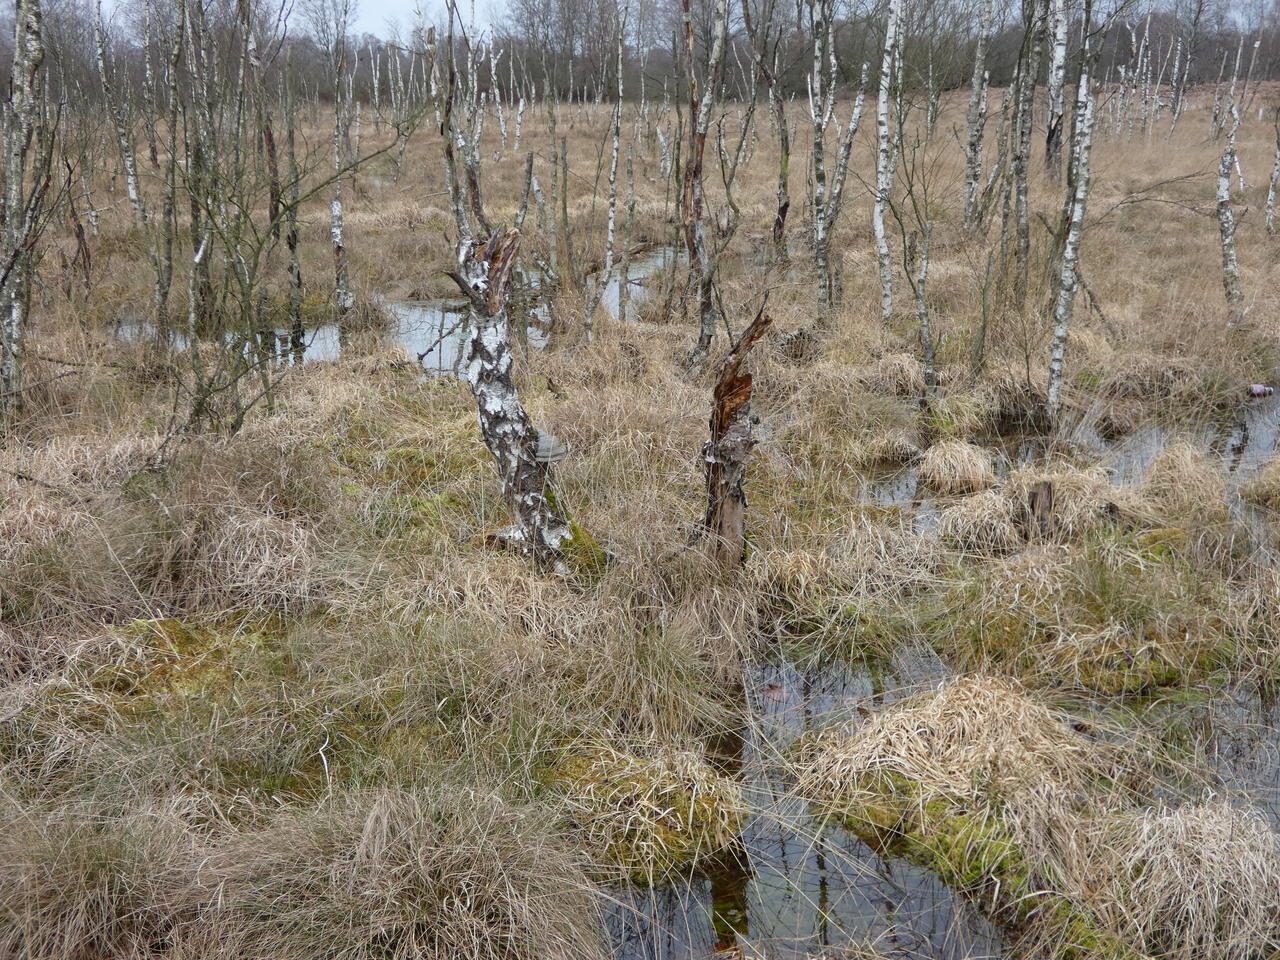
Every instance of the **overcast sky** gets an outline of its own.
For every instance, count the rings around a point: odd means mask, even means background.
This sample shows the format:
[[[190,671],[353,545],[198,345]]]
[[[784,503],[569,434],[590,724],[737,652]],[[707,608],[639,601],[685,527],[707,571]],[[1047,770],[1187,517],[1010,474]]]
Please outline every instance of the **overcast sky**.
[[[414,18],[415,0],[355,0],[357,8],[356,29],[357,34],[366,32],[385,37],[389,33],[388,24],[397,21],[402,29],[407,28]],[[500,17],[496,12],[506,5],[502,0],[475,0],[477,25],[485,25]],[[441,19],[444,8],[443,0],[419,0],[429,20]],[[458,7],[465,19],[470,16],[470,0],[458,0]]]

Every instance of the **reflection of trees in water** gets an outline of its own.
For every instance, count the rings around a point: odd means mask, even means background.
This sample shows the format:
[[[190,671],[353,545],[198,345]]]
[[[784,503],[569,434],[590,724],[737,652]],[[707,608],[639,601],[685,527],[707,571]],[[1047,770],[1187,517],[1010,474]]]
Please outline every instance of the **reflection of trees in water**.
[[[926,651],[893,665],[896,676],[873,678],[867,670],[839,665],[802,671],[785,664],[761,665],[747,687],[752,719],[746,732],[743,757],[746,801],[756,813],[748,820],[742,839],[749,872],[741,878],[741,919],[733,912],[740,900],[732,876],[654,891],[619,891],[620,904],[609,908],[615,956],[629,960],[674,960],[709,956],[717,939],[712,909],[721,907],[722,921],[732,921],[746,956],[763,956],[773,960],[799,960],[818,951],[868,939],[892,956],[961,960],[1001,956],[1000,934],[929,872],[903,863],[883,860],[848,832],[814,820],[804,799],[795,796],[780,767],[785,753],[803,733],[856,717],[860,705],[888,703],[942,675],[942,665]],[[638,910],[645,915],[627,920],[622,913]]]

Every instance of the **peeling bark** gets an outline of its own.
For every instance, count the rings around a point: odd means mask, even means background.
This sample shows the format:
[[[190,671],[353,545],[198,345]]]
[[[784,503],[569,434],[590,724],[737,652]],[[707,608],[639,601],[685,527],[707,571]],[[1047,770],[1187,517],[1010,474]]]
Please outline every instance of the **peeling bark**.
[[[513,378],[507,303],[519,247],[519,233],[513,229],[482,242],[464,238],[459,247],[459,271],[452,276],[471,300],[470,331],[462,366],[463,375],[476,400],[481,436],[496,462],[515,524],[503,537],[542,563],[553,564],[563,561],[572,541],[585,536],[576,530],[551,488],[549,461],[539,458],[539,435],[522,404]]]
[[[1095,103],[1091,88],[1087,45],[1082,54],[1084,64],[1077,90],[1075,109],[1077,118],[1073,139],[1070,178],[1073,189],[1061,263],[1061,270],[1054,313],[1054,333],[1051,349],[1047,398],[1047,413],[1051,422],[1056,420],[1061,410],[1061,387],[1069,328],[1078,280],[1078,262],[1090,181],[1090,159]]]
[[[714,555],[726,565],[739,566],[746,558],[745,517],[747,502],[744,487],[745,474],[757,442],[750,413],[752,376],[741,372],[742,365],[752,348],[765,335],[772,321],[762,307],[722,363],[716,383],[710,425],[710,437],[703,449],[708,504],[702,527],[705,534],[710,537]]]

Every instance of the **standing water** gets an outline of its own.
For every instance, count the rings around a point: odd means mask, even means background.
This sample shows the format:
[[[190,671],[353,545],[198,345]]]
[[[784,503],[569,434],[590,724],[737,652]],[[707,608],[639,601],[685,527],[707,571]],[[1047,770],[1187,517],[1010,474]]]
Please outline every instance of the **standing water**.
[[[748,693],[749,718],[743,736],[744,795],[750,814],[742,834],[743,868],[692,878],[688,882],[655,889],[621,889],[605,910],[615,958],[626,960],[696,960],[733,947],[747,957],[799,960],[827,949],[870,939],[888,956],[970,960],[1001,957],[1000,934],[929,872],[897,861],[884,860],[847,831],[814,817],[785,774],[786,753],[802,735],[860,717],[860,710],[879,707],[936,682],[946,671],[930,650],[903,652],[891,666],[892,674],[882,676],[864,667],[833,664],[804,669],[785,662],[762,664],[751,672]]]

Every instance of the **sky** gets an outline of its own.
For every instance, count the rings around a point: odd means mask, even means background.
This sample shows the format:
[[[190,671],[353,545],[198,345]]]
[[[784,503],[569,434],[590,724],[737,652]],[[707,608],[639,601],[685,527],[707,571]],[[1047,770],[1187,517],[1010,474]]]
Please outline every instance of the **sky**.
[[[387,24],[397,20],[403,30],[413,21],[416,0],[356,0],[356,34],[369,33],[384,37],[390,32]],[[505,4],[502,0],[476,0],[476,22],[482,26],[501,18],[501,11]],[[444,0],[420,0],[429,19],[437,19],[444,9]],[[464,17],[470,17],[469,0],[458,0],[458,5]]]

